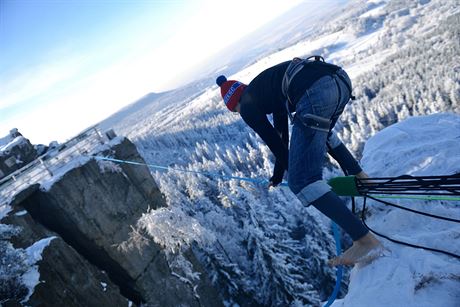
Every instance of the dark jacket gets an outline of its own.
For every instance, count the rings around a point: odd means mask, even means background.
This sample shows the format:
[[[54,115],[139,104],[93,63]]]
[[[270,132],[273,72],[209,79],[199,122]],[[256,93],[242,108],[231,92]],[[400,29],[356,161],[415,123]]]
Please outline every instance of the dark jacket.
[[[276,183],[281,181],[285,170],[288,170],[288,145],[289,141],[288,120],[286,105],[286,97],[283,95],[281,86],[284,74],[290,62],[290,60],[264,70],[249,83],[240,100],[240,113],[243,119],[262,139],[270,149],[276,158],[274,174],[271,180]],[[319,61],[315,61],[306,65],[295,77],[292,81],[289,88],[289,97],[294,105],[314,82],[324,76],[334,73],[340,67]],[[273,126],[267,117],[268,114],[273,114]],[[291,106],[290,112],[294,111],[295,106]]]

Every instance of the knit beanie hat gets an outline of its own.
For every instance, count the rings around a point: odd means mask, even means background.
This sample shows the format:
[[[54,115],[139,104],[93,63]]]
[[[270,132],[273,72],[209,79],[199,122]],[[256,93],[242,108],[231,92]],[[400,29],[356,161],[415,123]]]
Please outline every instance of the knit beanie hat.
[[[221,75],[216,79],[216,83],[221,89],[221,95],[227,107],[231,111],[233,111],[238,103],[247,85],[244,84],[238,81],[232,80],[227,80],[225,76]]]

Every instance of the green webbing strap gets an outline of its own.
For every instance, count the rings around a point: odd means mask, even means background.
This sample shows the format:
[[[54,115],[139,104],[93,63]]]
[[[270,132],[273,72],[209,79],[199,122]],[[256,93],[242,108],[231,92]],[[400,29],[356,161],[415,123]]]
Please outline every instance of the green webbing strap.
[[[332,189],[337,195],[342,196],[362,196],[359,192],[356,185],[355,176],[340,176],[342,177],[337,177],[331,178],[328,182],[328,183],[332,188]]]

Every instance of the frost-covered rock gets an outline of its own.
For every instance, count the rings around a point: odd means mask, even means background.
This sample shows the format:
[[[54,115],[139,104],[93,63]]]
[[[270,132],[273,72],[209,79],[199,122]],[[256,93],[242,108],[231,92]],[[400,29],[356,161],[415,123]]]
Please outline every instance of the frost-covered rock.
[[[89,262],[64,241],[59,235],[47,229],[32,218],[21,204],[24,199],[21,195],[28,195],[37,189],[34,187],[27,192],[21,194],[13,203],[14,210],[1,221],[0,235],[2,239],[0,249],[2,253],[2,261],[0,265],[0,303],[10,306],[22,305],[33,306],[51,306],[55,305],[66,306],[127,306],[128,302],[127,298],[121,295],[118,286],[113,283],[105,273]],[[105,288],[101,287],[100,282],[107,284]]]
[[[152,306],[220,306],[222,303],[203,270],[193,254],[185,250],[183,254],[172,254],[143,233],[137,225],[140,218],[145,213],[165,206],[165,201],[146,166],[124,164],[118,165],[111,162],[85,158],[59,174],[38,190],[34,186],[20,193],[17,200],[12,205],[14,209],[5,219],[10,224],[23,227],[23,238],[31,238],[23,242],[17,238],[15,243],[17,248],[25,248],[42,238],[57,237],[43,251],[50,264],[40,274],[40,280],[48,276],[47,282],[38,284],[30,298],[46,304],[48,298],[65,305],[67,301],[86,293],[85,286],[96,289],[104,294],[110,289],[118,289],[123,296],[138,304],[142,302]],[[120,138],[98,155],[105,156],[109,155],[117,159],[144,162],[137,152],[136,148],[129,140]],[[98,306],[120,306],[120,304],[104,301],[103,297],[94,294],[94,302],[100,301]],[[89,267],[104,271],[104,279],[100,275],[86,272],[85,261],[91,263]],[[54,280],[63,280],[69,284],[68,288],[54,284]],[[78,275],[80,269],[89,274],[87,282],[83,276]],[[56,257],[60,259],[55,266],[51,265]],[[21,223],[25,218],[31,221],[27,224]],[[92,301],[84,306],[96,306]]]
[[[22,136],[22,134],[16,129],[12,129],[8,135],[0,139],[0,179],[8,175],[37,158],[38,156],[37,152],[35,148],[30,142],[29,140]]]

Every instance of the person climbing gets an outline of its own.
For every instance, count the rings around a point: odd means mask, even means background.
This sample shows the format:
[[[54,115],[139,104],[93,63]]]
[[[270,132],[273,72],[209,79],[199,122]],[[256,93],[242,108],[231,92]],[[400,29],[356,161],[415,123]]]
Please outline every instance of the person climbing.
[[[352,246],[340,256],[329,260],[329,266],[350,265],[370,261],[378,255],[382,245],[353,214],[322,178],[322,170],[327,151],[342,167],[350,175],[355,175],[359,178],[368,178],[357,161],[332,130],[344,108],[352,96],[352,84],[347,74],[341,67],[325,62],[322,57],[315,56],[305,59],[295,58],[291,61],[283,62],[264,70],[247,85],[236,80],[228,80],[223,74],[215,80],[220,89],[222,97],[228,109],[233,112],[238,112],[246,124],[256,132],[269,148],[276,158],[273,174],[269,181],[271,186],[276,186],[282,181],[285,171],[288,171],[288,184],[290,189],[305,206],[312,205],[332,220],[348,233],[353,240]],[[288,116],[292,125],[292,136],[289,144]],[[273,114],[273,126],[266,116]]]

